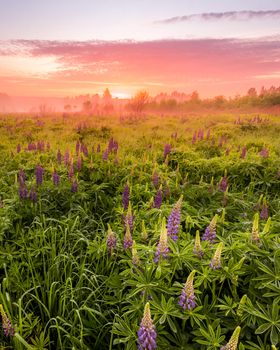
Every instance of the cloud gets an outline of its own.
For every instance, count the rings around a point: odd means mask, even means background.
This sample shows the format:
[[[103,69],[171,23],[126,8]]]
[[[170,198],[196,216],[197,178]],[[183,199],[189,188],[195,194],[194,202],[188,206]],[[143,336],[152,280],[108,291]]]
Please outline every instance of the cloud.
[[[248,87],[263,83],[269,84],[275,73],[280,71],[280,37],[276,37],[243,40],[235,39],[207,39],[163,40],[142,42],[130,41],[61,41],[19,40],[11,42],[1,43],[0,48],[13,57],[18,58],[18,62],[22,62],[22,71],[26,60],[30,60],[29,71],[34,69],[34,61],[37,67],[44,66],[44,74],[37,81],[34,76],[12,72],[17,79],[24,79],[24,83],[16,85],[18,93],[31,83],[35,86],[36,81],[38,82],[36,89],[41,89],[41,94],[53,88],[60,89],[64,95],[66,91],[78,91],[101,91],[105,86],[112,87],[125,87],[134,91],[139,87],[149,90],[152,94],[162,91],[178,90],[187,92],[197,89],[205,95],[210,94],[232,94],[236,91],[243,92]],[[16,50],[4,50],[12,46],[20,48],[19,54]],[[2,60],[6,62],[12,62],[9,57],[3,56]],[[2,75],[7,75],[8,70],[2,68]],[[1,74],[1,52],[0,54],[0,76]],[[12,81],[6,86],[12,88]],[[267,80],[255,77],[267,77]]]
[[[154,22],[156,24],[171,24],[190,21],[193,20],[202,20],[206,21],[213,20],[230,20],[235,21],[255,19],[272,18],[280,18],[280,9],[278,10],[266,10],[254,11],[250,10],[238,11],[214,12],[204,13],[193,14],[181,16],[172,17]]]

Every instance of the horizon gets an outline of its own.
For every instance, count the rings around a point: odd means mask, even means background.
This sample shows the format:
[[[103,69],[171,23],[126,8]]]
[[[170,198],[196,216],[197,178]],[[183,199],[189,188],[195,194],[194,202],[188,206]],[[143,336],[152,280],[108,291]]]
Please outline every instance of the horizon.
[[[280,1],[250,1],[245,4],[241,1],[220,4],[219,0],[197,4],[179,0],[162,2],[154,1],[151,5],[148,0],[131,2],[124,0],[117,4],[110,0],[100,3],[88,1],[62,0],[58,3],[53,0],[40,4],[34,0],[29,0],[23,3],[17,0],[13,0],[2,5],[3,10],[0,15],[0,91],[10,96],[62,98],[95,93],[101,94],[108,87],[112,96],[130,98],[140,90],[146,90],[152,97],[161,92],[166,93],[177,91],[188,93],[196,90],[203,99],[222,95],[228,98],[245,94],[252,86],[259,90],[263,86],[267,87],[278,84],[280,76]]]

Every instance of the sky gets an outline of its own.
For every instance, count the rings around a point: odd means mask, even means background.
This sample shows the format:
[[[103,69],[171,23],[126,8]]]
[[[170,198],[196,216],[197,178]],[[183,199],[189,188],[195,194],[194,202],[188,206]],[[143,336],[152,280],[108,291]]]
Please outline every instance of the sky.
[[[258,89],[262,86],[280,85],[280,0],[235,0],[200,0],[195,2],[187,0],[105,0],[101,1],[89,0],[0,0],[0,92],[13,96],[71,96],[89,93],[100,93],[108,87],[114,96],[123,97],[131,96],[141,89],[145,89],[152,95],[162,92],[178,91],[186,93],[197,90],[203,98],[218,95],[232,96],[245,93],[252,85]]]

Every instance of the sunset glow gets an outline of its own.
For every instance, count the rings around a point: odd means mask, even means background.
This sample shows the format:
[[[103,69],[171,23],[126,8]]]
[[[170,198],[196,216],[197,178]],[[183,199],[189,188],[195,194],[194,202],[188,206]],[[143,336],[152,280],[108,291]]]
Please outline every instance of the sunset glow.
[[[12,96],[49,96],[58,97],[100,93],[107,87],[112,91],[112,95],[121,98],[128,98],[141,89],[145,89],[152,95],[176,90],[186,92],[197,90],[203,98],[218,95],[233,96],[240,93],[244,93],[253,86],[259,89],[263,86],[275,85],[279,79],[280,65],[280,30],[279,26],[280,12],[280,1],[250,2],[250,8],[239,1],[234,4],[220,6],[217,1],[202,5],[191,5],[184,1],[177,0],[169,4],[156,1],[147,12],[148,1],[132,3],[123,0],[117,9],[111,0],[107,2],[110,6],[108,12],[103,5],[82,0],[77,18],[78,4],[74,1],[61,1],[55,9],[55,1],[50,1],[39,6],[36,1],[28,1],[28,11],[21,12],[23,8],[20,1],[13,0],[3,6],[7,13],[13,13],[9,22],[3,10],[0,15],[0,91]],[[123,12],[133,6],[134,10],[130,16],[123,16]],[[91,26],[80,26],[82,20]],[[62,19],[58,18],[62,11],[66,11]],[[30,21],[30,26],[26,26],[27,21]],[[73,20],[73,27],[69,25]]]

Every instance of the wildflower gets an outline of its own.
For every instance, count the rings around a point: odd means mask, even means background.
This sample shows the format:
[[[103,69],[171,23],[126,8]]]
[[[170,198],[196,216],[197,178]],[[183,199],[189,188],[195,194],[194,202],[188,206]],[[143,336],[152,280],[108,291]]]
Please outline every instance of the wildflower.
[[[269,152],[267,148],[263,147],[261,151],[259,153],[260,156],[264,158],[268,158],[269,156]]]
[[[134,266],[138,266],[140,263],[140,261],[136,247],[136,245],[135,241],[133,241],[132,248],[132,263]]]
[[[164,151],[164,161],[169,154],[170,154],[171,150],[171,145],[169,144],[165,144]]]
[[[157,188],[159,184],[159,174],[155,171],[152,176],[152,182],[154,186],[155,187]]]
[[[78,158],[76,164],[76,169],[79,171],[81,171],[82,167],[82,159],[80,155],[78,155]]]
[[[56,186],[58,186],[60,181],[60,177],[56,171],[55,168],[52,174],[52,176],[53,184]]]
[[[159,209],[160,209],[162,202],[162,186],[160,186],[160,188],[158,190],[153,203],[153,207]]]
[[[148,238],[147,230],[146,229],[144,220],[142,220],[142,224],[141,237],[143,240],[147,240]]]
[[[37,194],[34,188],[32,187],[29,194],[29,199],[33,202],[35,203],[37,200],[38,199]]]
[[[83,153],[85,157],[88,157],[88,149],[86,145],[82,143],[80,147],[81,152]]]
[[[237,350],[239,336],[241,329],[241,328],[239,325],[234,331],[228,343],[219,350]]]
[[[17,146],[17,153],[20,153],[21,149],[21,145],[19,143]]]
[[[72,193],[76,193],[78,190],[78,185],[77,180],[73,180],[75,181],[72,181],[71,187],[71,191]]]
[[[129,183],[127,183],[124,188],[123,191],[122,198],[122,202],[124,210],[127,210],[129,205],[130,194],[130,190]]]
[[[204,254],[203,250],[201,246],[200,238],[200,234],[198,230],[196,232],[195,243],[193,251],[193,253],[199,257],[202,257]]]
[[[60,165],[62,161],[62,155],[60,150],[58,150],[57,155],[57,160]]]
[[[97,148],[97,152],[98,154],[101,150],[101,148],[100,144],[98,144]]]
[[[253,225],[252,230],[251,236],[252,242],[257,243],[260,241],[259,230],[259,215],[257,212],[254,217]]]
[[[68,165],[70,161],[70,157],[69,150],[66,150],[64,156],[64,165],[67,166]]]
[[[131,233],[133,231],[134,225],[134,218],[132,212],[132,210],[130,202],[129,201],[128,209],[126,214],[124,218],[124,222],[125,228],[127,224],[129,225]]]
[[[155,255],[154,262],[156,263],[159,261],[160,257],[167,259],[169,254],[168,240],[166,224],[165,219],[163,219],[160,237]]]
[[[226,170],[225,173],[223,177],[220,181],[219,185],[219,189],[220,191],[225,192],[228,186],[228,180]]]
[[[36,180],[37,186],[42,185],[43,181],[43,175],[44,171],[41,165],[38,164],[36,167],[35,172],[36,176]]]
[[[194,290],[193,283],[194,276],[196,271],[194,269],[189,275],[183,289],[182,290],[179,300],[179,304],[185,311],[186,309],[190,310],[194,309],[196,306]]]
[[[182,198],[182,195],[173,208],[169,216],[167,224],[167,234],[176,242],[178,238],[180,221],[181,217],[181,208],[183,196]]]
[[[210,263],[210,267],[215,270],[221,268],[221,255],[223,247],[223,243],[221,242],[220,242],[217,247],[213,257]]]
[[[263,220],[267,220],[269,215],[268,211],[268,207],[265,197],[263,200],[263,203],[260,215],[260,219]]]
[[[13,336],[15,332],[14,327],[12,325],[10,320],[5,312],[2,304],[0,304],[0,311],[2,319],[2,326],[4,331],[4,335],[7,337],[9,336]]]
[[[102,158],[103,161],[107,161],[108,160],[109,152],[107,148],[103,153]]]
[[[241,159],[245,159],[246,155],[247,155],[247,151],[246,147],[243,147],[242,150],[240,157]]]
[[[74,168],[72,163],[69,168],[68,175],[68,179],[71,180],[73,178],[74,174]]]
[[[80,152],[80,143],[78,140],[76,143],[76,154],[78,155]]]
[[[124,237],[123,246],[125,250],[132,247],[133,241],[132,239],[130,227],[128,223],[126,225],[126,231]]]
[[[144,313],[137,335],[138,335],[138,350],[152,350],[156,349],[157,345],[156,344],[156,339],[157,335],[155,326],[154,325],[151,317],[150,308],[149,302],[147,302],[145,306]]]
[[[112,255],[113,251],[116,247],[117,241],[116,235],[112,230],[110,226],[111,225],[108,225],[107,240],[107,248],[110,256]]]
[[[195,144],[197,139],[197,132],[195,131],[192,138],[192,144]]]
[[[203,241],[208,241],[212,244],[215,243],[216,233],[217,217],[218,219],[217,213],[213,218],[210,223],[205,230],[205,231],[202,238]]]
[[[21,200],[27,199],[28,197],[28,192],[26,186],[24,182],[20,182],[19,191],[19,196]]]

